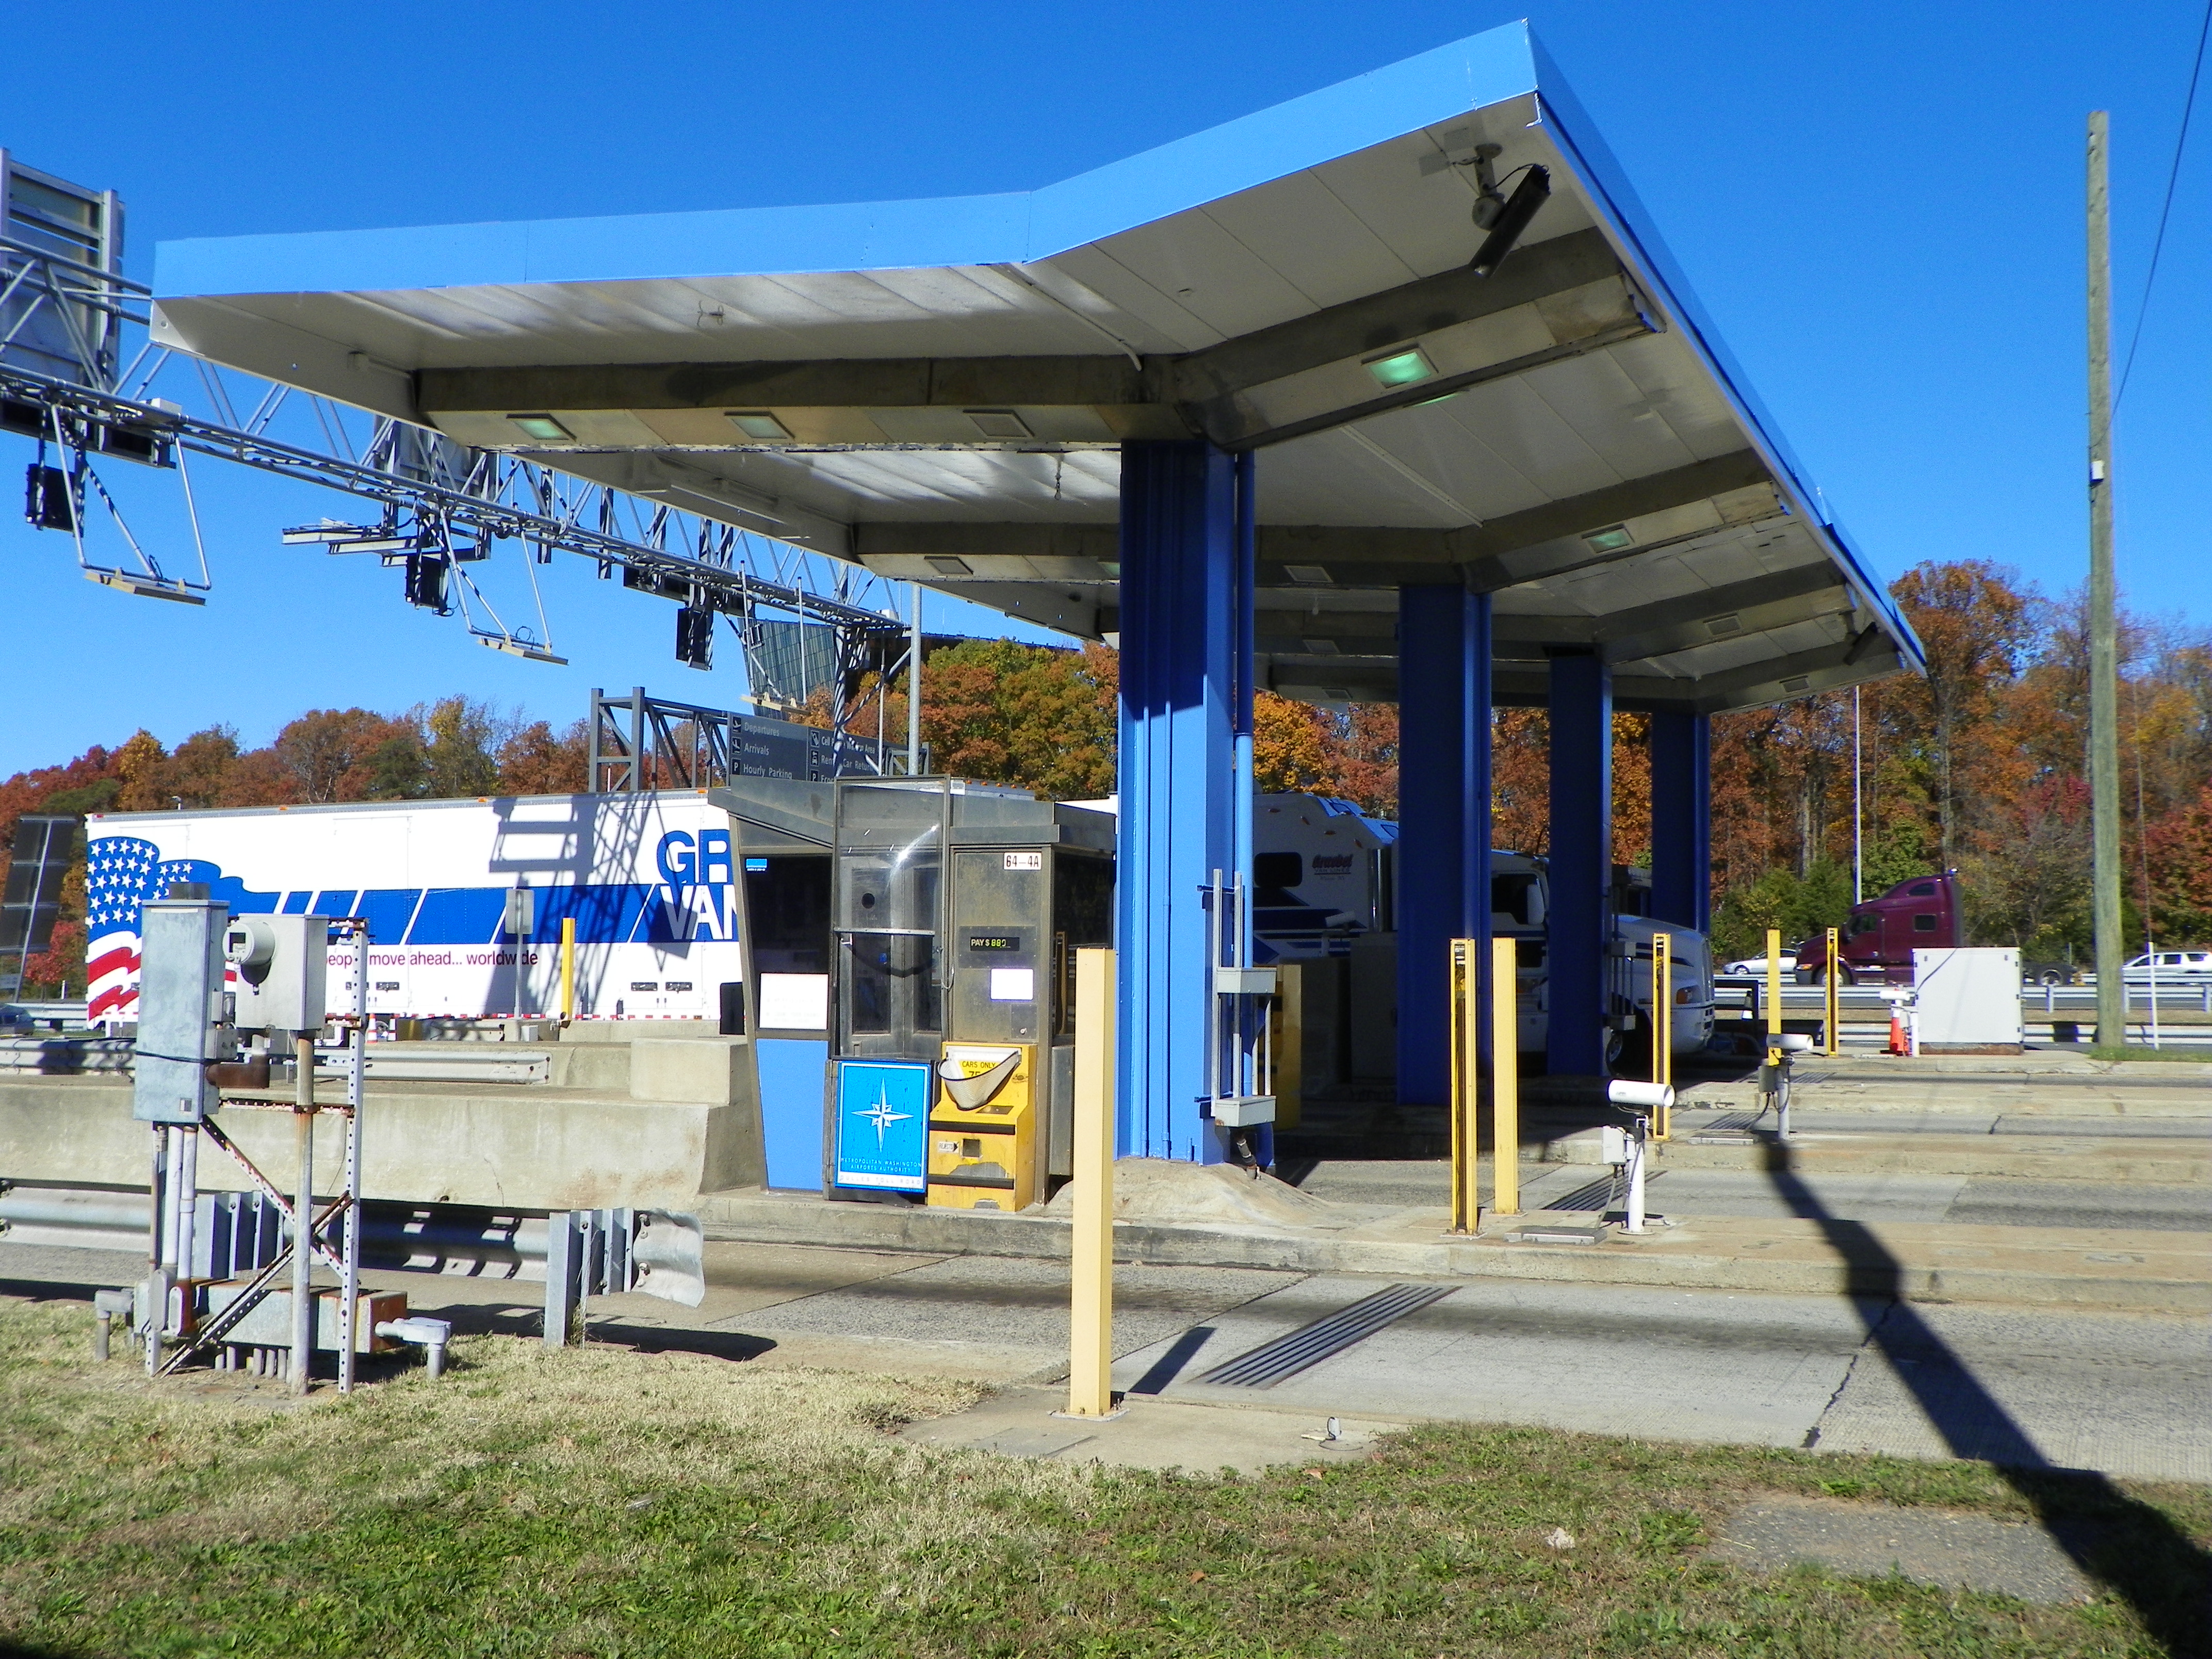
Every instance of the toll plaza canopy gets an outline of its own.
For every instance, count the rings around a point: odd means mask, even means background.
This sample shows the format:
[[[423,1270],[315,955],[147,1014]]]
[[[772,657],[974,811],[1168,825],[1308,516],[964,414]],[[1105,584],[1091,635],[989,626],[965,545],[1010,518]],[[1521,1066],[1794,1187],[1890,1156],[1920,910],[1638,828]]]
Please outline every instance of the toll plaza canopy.
[[[1496,29],[1036,191],[981,198],[166,243],[156,257],[155,337],[210,358],[643,493],[1121,647],[1116,957],[1121,1151],[1215,1162],[1272,1102],[1245,1035],[1255,1030],[1214,889],[1252,876],[1252,695],[1401,703],[1395,1012],[1400,1103],[1437,1104],[1449,1092],[1452,943],[1491,933],[1491,709],[1542,702],[1550,730],[1549,903],[1541,951],[1552,1072],[1602,1076],[1638,1017],[1613,968],[1611,774],[1615,708],[1650,714],[1653,916],[1703,933],[1709,903],[1710,717],[1917,665],[1918,646],[1759,410],[1602,144],[1523,24]]]
[[[157,252],[155,335],[163,343],[489,447],[517,452],[1087,637],[1121,631],[1121,446],[1170,440],[1256,453],[1255,683],[1317,702],[1399,697],[1401,589],[1453,583],[1489,598],[1495,702],[1547,702],[1547,652],[1579,647],[1607,665],[1614,707],[1706,715],[1864,680],[1919,662],[1916,641],[1804,478],[1707,322],[1603,144],[1524,24],[1486,33],[1037,191],[984,197],[165,242]],[[1472,216],[1487,172],[1512,197],[1538,167],[1549,181],[1515,248],[1487,275],[1469,267],[1486,235]]]

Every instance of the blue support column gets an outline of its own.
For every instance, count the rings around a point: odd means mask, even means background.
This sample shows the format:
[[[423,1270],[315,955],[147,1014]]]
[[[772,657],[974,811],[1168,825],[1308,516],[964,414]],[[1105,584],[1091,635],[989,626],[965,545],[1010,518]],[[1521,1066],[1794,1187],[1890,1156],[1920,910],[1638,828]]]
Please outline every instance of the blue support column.
[[[1250,678],[1250,586],[1239,580],[1237,463],[1229,455],[1199,442],[1131,442],[1121,447],[1119,779],[1117,1154],[1214,1163],[1224,1157],[1225,1136],[1200,1117],[1212,990],[1203,889],[1214,873],[1238,868],[1237,706]]]
[[[1550,793],[1547,1062],[1554,1075],[1605,1074],[1608,904],[1612,875],[1611,817],[1612,695],[1609,667],[1594,651],[1556,650],[1549,657]]]
[[[1711,884],[1710,806],[1710,720],[1704,714],[1656,712],[1650,718],[1653,916],[1703,934],[1710,932]]]
[[[1449,997],[1450,939],[1488,937],[1491,837],[1491,600],[1455,584],[1402,586],[1400,591],[1400,796],[1398,978],[1398,1098],[1405,1103],[1443,1104],[1449,1099]]]

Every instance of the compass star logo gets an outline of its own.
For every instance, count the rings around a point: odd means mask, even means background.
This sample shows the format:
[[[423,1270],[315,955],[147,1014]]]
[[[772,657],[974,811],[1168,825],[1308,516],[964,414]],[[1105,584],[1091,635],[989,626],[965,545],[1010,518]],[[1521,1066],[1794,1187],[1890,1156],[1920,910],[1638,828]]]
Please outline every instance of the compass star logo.
[[[878,1082],[878,1101],[860,1109],[855,1115],[873,1123],[878,1135],[879,1150],[883,1148],[889,1127],[896,1122],[905,1121],[913,1115],[894,1110],[888,1100],[887,1085]]]

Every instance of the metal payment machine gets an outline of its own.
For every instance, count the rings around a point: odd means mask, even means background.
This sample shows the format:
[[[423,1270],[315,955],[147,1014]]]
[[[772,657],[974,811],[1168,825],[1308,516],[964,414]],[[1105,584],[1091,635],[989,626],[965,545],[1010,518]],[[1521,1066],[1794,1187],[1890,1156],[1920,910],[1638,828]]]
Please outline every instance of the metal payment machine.
[[[1115,822],[1108,815],[1039,799],[1024,791],[927,778],[848,780],[836,786],[832,908],[836,1022],[828,1097],[830,1197],[898,1195],[941,1207],[1019,1210],[1047,1196],[1052,1177],[1071,1173],[1075,950],[1110,940]]]

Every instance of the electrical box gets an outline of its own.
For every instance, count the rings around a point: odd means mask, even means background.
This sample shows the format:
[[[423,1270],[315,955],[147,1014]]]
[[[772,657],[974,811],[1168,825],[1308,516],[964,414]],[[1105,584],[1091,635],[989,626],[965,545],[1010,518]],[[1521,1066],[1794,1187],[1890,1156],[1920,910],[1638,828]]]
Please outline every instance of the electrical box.
[[[229,1030],[224,1017],[224,960],[222,945],[228,910],[223,902],[177,899],[147,901],[141,906],[139,1000],[133,1083],[133,1117],[155,1123],[197,1125],[205,1119],[210,1091],[207,1062],[225,1057]]]
[[[1035,1045],[946,1042],[937,1073],[938,1090],[928,1119],[927,1205],[933,1207],[1015,1210],[1025,1208],[1037,1195]]]
[[[2021,1052],[2022,1045],[2020,953],[2012,948],[1954,948],[1914,950],[1914,1000],[1921,1053],[2009,1054]]]
[[[239,1029],[280,1032],[319,1031],[325,1023],[330,918],[309,915],[261,915],[238,917],[229,921],[222,934],[222,957],[236,971],[234,1020]]]

